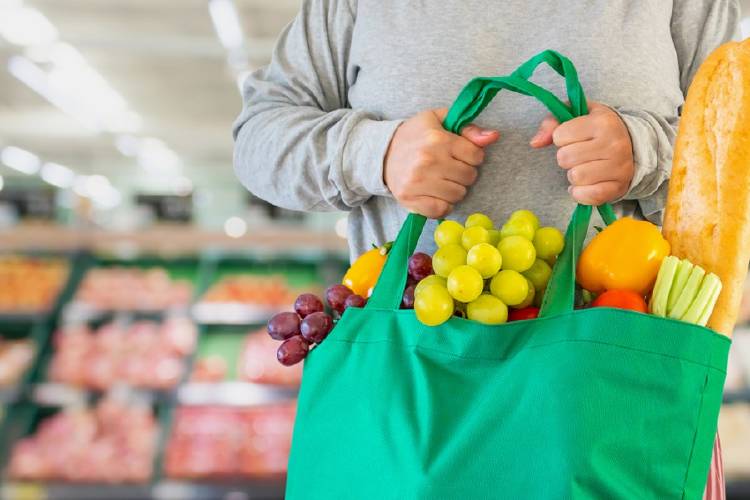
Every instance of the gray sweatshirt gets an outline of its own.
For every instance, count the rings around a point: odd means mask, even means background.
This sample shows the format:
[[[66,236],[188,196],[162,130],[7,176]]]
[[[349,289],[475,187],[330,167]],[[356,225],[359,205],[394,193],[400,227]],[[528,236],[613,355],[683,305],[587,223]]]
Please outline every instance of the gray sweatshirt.
[[[588,98],[609,105],[619,112],[632,137],[636,172],[629,192],[621,202],[622,209],[657,220],[664,205],[679,112],[691,79],[709,53],[736,33],[739,11],[737,0],[440,0],[305,0],[301,12],[280,36],[270,65],[253,73],[244,84],[244,109],[235,124],[235,170],[242,183],[255,195],[277,206],[303,211],[348,210],[349,244],[353,257],[376,244],[394,239],[406,214],[383,183],[383,159],[393,134],[402,120],[428,108],[449,107],[463,85],[473,77],[506,75],[534,54],[550,47],[570,57],[577,67]],[[534,209],[544,224],[564,228],[575,204],[568,194],[566,175],[557,165],[554,146],[538,152],[527,145],[547,111],[529,97],[501,92],[476,123],[501,130],[502,140],[489,148],[477,182],[449,218],[461,219],[473,212],[487,213],[499,226],[515,209]],[[538,71],[534,81],[564,97],[562,78],[547,69]],[[419,247],[431,252],[433,223],[427,226]]]

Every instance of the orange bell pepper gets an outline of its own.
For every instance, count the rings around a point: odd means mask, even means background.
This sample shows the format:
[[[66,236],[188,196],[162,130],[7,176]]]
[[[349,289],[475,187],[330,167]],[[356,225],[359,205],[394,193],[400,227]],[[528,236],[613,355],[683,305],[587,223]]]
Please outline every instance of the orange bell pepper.
[[[636,221],[628,216],[615,222],[596,235],[582,253],[578,261],[577,272],[578,283],[585,289],[595,293],[600,293],[606,290],[630,290],[644,296],[648,295],[653,287],[663,259],[670,254],[670,244],[665,240],[657,226],[647,221]]]
[[[388,251],[392,245],[390,242],[380,247],[374,248],[359,256],[350,267],[344,276],[342,284],[349,288],[352,292],[365,298],[369,298],[381,273],[386,260]]]

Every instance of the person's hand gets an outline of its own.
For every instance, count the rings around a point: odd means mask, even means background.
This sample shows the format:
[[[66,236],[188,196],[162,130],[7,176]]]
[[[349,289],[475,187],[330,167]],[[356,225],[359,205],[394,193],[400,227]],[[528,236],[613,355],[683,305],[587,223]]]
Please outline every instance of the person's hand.
[[[588,115],[576,118],[561,125],[554,117],[548,117],[543,121],[537,134],[531,141],[531,146],[537,148],[545,147],[554,143],[558,148],[557,159],[559,166],[567,171],[567,178],[570,183],[569,192],[577,202],[589,205],[598,205],[616,200],[628,192],[635,172],[631,138],[626,125],[615,111],[604,105],[593,102],[589,104],[590,111]]]
[[[443,129],[442,124],[448,109],[437,109],[423,112],[402,123],[393,136],[384,160],[383,173],[384,182],[398,202],[405,208],[430,218],[441,218],[451,212],[454,206],[466,196],[467,188],[475,182],[478,175],[477,168],[484,160],[484,148],[498,140],[499,132],[480,128],[474,125],[465,126],[460,137]]]

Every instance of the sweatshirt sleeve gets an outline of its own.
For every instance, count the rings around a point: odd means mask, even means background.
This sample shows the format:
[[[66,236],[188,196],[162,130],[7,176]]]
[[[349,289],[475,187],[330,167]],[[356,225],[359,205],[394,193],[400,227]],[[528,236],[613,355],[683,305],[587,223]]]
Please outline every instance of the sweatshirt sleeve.
[[[629,192],[625,195],[624,200],[637,200],[644,216],[658,219],[665,204],[679,117],[676,110],[675,116],[662,116],[647,110],[616,108],[629,130],[633,146],[635,172]],[[685,96],[693,78],[702,63],[712,51],[735,36],[738,28],[739,10],[737,0],[674,0],[671,24],[671,31],[679,65],[681,89]]]
[[[236,174],[244,186],[255,195],[275,205],[289,209],[306,211],[347,210],[365,203],[370,197],[390,195],[382,176],[383,160],[393,134],[401,121],[383,121],[370,114],[349,109],[347,94],[356,77],[356,68],[350,68],[349,55],[356,17],[356,0],[305,0],[299,14],[281,35],[268,66],[251,74],[243,84],[243,111],[232,128],[235,140],[234,165]]]

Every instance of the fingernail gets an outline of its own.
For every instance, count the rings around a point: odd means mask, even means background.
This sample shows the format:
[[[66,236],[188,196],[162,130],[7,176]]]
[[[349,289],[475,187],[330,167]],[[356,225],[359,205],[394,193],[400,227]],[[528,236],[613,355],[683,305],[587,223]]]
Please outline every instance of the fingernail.
[[[480,136],[486,137],[489,136],[493,135],[497,132],[493,130],[483,129],[481,129],[480,132]]]
[[[572,194],[573,188],[573,186],[568,186],[567,190],[569,194]]]

